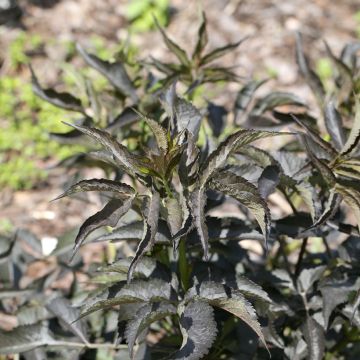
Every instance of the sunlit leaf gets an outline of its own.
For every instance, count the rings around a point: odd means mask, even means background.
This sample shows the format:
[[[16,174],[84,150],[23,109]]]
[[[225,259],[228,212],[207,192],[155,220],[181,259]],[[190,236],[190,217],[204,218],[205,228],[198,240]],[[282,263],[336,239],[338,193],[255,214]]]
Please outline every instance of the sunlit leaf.
[[[309,360],[322,360],[324,355],[325,343],[324,329],[314,320],[308,315],[306,321],[302,329],[304,336],[306,342],[308,347],[308,356]]]

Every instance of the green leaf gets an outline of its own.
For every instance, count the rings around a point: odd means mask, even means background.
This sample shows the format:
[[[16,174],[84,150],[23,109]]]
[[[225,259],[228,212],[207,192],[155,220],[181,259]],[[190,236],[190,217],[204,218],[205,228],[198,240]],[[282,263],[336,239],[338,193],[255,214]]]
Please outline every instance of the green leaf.
[[[199,61],[201,57],[201,55],[204,49],[208,42],[208,36],[206,28],[207,22],[205,12],[202,12],[201,17],[202,15],[202,22],[199,29],[198,34],[198,38],[196,46],[194,52],[191,59]]]
[[[77,45],[77,49],[79,53],[83,58],[88,65],[92,67],[99,72],[108,79],[111,84],[118,90],[126,95],[130,96],[133,102],[137,103],[139,99],[136,93],[136,90],[133,84],[128,75],[124,66],[121,62],[116,62],[112,63],[103,60],[92,54],[87,53],[78,43]]]
[[[313,319],[308,315],[306,321],[302,328],[303,334],[308,347],[308,360],[322,360],[324,355],[325,345],[325,340],[324,331],[322,327]]]
[[[154,322],[162,319],[170,315],[176,314],[176,310],[177,310],[175,306],[166,302],[154,302],[156,303],[147,304],[140,308],[136,313],[132,320],[129,321],[126,327],[126,331],[125,335],[127,340],[130,356],[133,360],[134,356],[133,347],[134,347],[136,340],[141,333],[145,330]]]
[[[72,258],[74,257],[77,251],[87,236],[92,232],[98,228],[102,226],[109,226],[113,227],[117,224],[121,217],[127,213],[130,209],[132,205],[134,197],[132,197],[124,201],[118,200],[111,200],[106,204],[104,208],[92,216],[87,219],[80,228],[77,236],[75,240],[75,244]]]
[[[30,67],[32,82],[32,87],[33,91],[37,96],[46,101],[57,107],[77,112],[84,113],[84,110],[82,106],[81,100],[68,93],[64,92],[58,92],[52,89],[43,89],[40,85],[36,76],[32,68]]]
[[[217,328],[212,307],[203,301],[191,301],[186,305],[181,314],[180,321],[181,332],[183,337],[183,342],[181,348],[176,352],[170,355],[169,360],[198,360],[203,358],[209,351],[216,338],[217,332]]]
[[[344,146],[341,151],[340,156],[344,157],[342,156],[351,155],[357,149],[360,139],[360,97],[358,96],[357,95],[355,102],[355,117],[350,133]]]
[[[160,195],[158,192],[154,191],[151,196],[150,203],[147,216],[144,222],[144,230],[143,237],[138,246],[135,255],[130,265],[128,273],[128,284],[132,279],[134,270],[136,267],[139,261],[144,255],[147,251],[151,250],[155,241],[155,237],[157,232],[159,215],[160,205]]]
[[[245,38],[235,43],[231,43],[225,46],[216,49],[207,54],[201,59],[200,64],[202,66],[207,64],[221,57],[237,48],[241,43],[247,39],[248,38]]]
[[[231,173],[223,171],[219,173],[216,177],[212,178],[209,184],[209,188],[223,193],[234,198],[249,209],[257,221],[267,242],[269,236],[271,219],[270,216],[270,211],[266,203],[255,186],[242,177]]]
[[[54,199],[55,200],[81,192],[96,191],[112,192],[112,193],[131,196],[134,196],[136,192],[130,185],[116,181],[104,179],[92,179],[88,180],[84,180],[80,181],[73,185],[67,190],[65,192]]]
[[[20,326],[11,331],[7,332],[0,332],[0,354],[9,354],[20,353],[28,351],[37,348],[41,346],[50,345],[56,343],[56,342],[49,333],[47,325],[45,324],[28,325]]]
[[[166,46],[174,54],[185,67],[190,67],[190,61],[185,51],[181,48],[167,36],[163,28],[161,27],[156,18],[154,18],[155,23],[157,27],[161,33]]]

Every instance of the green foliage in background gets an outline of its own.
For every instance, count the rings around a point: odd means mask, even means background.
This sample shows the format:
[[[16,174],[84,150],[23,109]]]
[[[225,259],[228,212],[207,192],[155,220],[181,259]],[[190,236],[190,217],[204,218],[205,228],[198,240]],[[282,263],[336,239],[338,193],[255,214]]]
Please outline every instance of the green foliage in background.
[[[153,18],[156,17],[161,25],[163,26],[167,25],[169,16],[169,0],[131,0],[129,4],[126,9],[126,15],[131,24],[130,27],[130,31],[141,32],[147,31],[154,28],[154,23]]]

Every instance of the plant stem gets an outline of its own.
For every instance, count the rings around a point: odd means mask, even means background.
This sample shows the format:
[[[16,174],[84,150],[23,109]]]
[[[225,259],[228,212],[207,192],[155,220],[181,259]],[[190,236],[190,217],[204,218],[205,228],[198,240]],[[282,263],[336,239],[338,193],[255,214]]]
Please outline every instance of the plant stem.
[[[190,276],[189,268],[186,257],[186,244],[185,237],[184,237],[180,239],[179,250],[179,261],[178,259],[179,266],[180,280],[184,291],[187,291],[189,287],[189,274]]]
[[[302,262],[305,252],[308,240],[308,237],[304,238],[303,239],[299,255],[295,270],[295,275],[294,273],[295,278],[299,278],[298,277],[300,273]]]

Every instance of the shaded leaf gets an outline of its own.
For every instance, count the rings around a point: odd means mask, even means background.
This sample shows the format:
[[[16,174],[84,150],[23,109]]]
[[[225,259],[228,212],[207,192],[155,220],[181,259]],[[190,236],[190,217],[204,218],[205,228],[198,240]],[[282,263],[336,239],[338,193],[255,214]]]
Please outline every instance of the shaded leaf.
[[[65,324],[68,329],[82,340],[85,344],[89,342],[87,340],[86,329],[85,324],[81,321],[74,322],[80,316],[80,310],[71,306],[70,302],[66,298],[59,297],[50,301],[46,306],[46,308],[60,319]]]
[[[40,85],[36,76],[31,66],[30,68],[32,80],[32,87],[33,91],[37,96],[53,105],[64,109],[83,113],[84,111],[82,107],[81,100],[68,93],[64,92],[58,92],[52,89],[43,89]]]
[[[308,315],[306,321],[302,328],[303,334],[308,347],[308,360],[322,360],[324,355],[325,345],[325,340],[324,331],[322,327],[314,320]]]
[[[92,216],[87,219],[80,228],[77,236],[75,240],[75,244],[74,248],[73,257],[87,236],[92,232],[98,228],[102,226],[109,226],[114,227],[123,215],[125,215],[130,209],[132,205],[133,201],[133,197],[124,201],[118,200],[111,200],[106,204],[104,208]]]
[[[20,326],[9,332],[1,332],[0,341],[0,354],[9,354],[20,353],[32,350],[41,346],[54,344],[56,342],[51,336],[48,332],[48,328],[46,324],[37,324],[35,325],[28,325]]]
[[[168,359],[177,360],[196,360],[200,359],[209,352],[211,346],[215,340],[217,332],[217,328],[212,307],[205,302],[201,301],[190,301],[185,307],[180,318],[180,324],[183,341],[181,348],[176,352],[172,354]]]
[[[346,140],[341,117],[340,113],[337,111],[333,102],[329,102],[326,106],[325,111],[325,123],[327,130],[336,146],[337,150],[341,150],[344,146]]]
[[[192,104],[186,100],[178,97],[175,102],[174,113],[176,117],[176,122],[178,133],[186,129],[193,135],[195,139],[197,139],[201,123],[202,116],[198,109]]]
[[[80,55],[81,55],[88,65],[92,67],[106,77],[113,86],[121,92],[131,97],[132,101],[136,103],[138,101],[138,97],[134,86],[128,75],[124,66],[121,62],[116,62],[112,63],[103,60],[92,54],[87,53],[78,43],[77,45],[77,49]]]
[[[280,181],[280,170],[278,166],[274,165],[270,165],[265,168],[262,173],[259,179],[258,180],[258,186],[259,192],[262,198],[266,199],[268,196],[274,192],[276,188]]]
[[[155,237],[157,232],[159,215],[160,203],[160,194],[155,191],[152,194],[148,211],[147,216],[144,222],[144,231],[142,239],[139,244],[136,250],[135,256],[132,261],[129,268],[128,275],[128,283],[131,281],[134,271],[139,261],[144,254],[151,249],[155,241]]]
[[[132,320],[129,321],[126,328],[126,337],[129,349],[130,357],[132,358],[134,357],[133,348],[135,344],[136,340],[141,333],[145,330],[154,322],[164,318],[170,315],[176,314],[176,308],[174,305],[164,302],[157,302],[155,303],[147,304],[140,308],[136,313]]]

